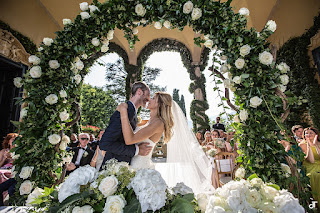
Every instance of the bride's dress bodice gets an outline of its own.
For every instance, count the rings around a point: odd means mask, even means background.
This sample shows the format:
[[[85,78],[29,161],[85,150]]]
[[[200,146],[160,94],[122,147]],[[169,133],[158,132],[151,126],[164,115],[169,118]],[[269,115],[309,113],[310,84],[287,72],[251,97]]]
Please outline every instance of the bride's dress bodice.
[[[132,158],[130,168],[135,169],[143,169],[147,168],[154,169],[155,167],[152,161],[152,151],[146,156],[143,156],[137,155]],[[152,150],[156,144],[152,140],[148,139],[142,142],[149,143],[149,146],[152,146]]]

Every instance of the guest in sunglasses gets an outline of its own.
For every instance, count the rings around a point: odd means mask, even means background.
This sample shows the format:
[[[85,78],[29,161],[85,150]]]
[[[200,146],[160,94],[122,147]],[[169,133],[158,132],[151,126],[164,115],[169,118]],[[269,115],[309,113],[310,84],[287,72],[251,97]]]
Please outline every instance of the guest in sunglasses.
[[[67,165],[67,169],[68,173],[67,174],[71,173],[74,170],[80,166],[89,165],[94,154],[94,152],[88,145],[89,140],[90,138],[89,134],[85,133],[80,133],[79,136],[79,146],[71,149],[73,150],[70,150],[74,152],[72,162]]]

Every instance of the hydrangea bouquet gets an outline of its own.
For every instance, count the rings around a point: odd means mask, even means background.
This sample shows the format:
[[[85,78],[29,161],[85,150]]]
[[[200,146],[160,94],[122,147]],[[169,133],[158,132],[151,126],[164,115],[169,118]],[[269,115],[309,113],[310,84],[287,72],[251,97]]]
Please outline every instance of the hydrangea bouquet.
[[[35,190],[29,195],[27,204],[36,208],[37,211],[44,212],[63,212],[67,213],[94,212],[112,213],[133,212],[167,212],[171,211],[178,212],[201,212],[191,189],[181,183],[172,189],[168,188],[160,173],[152,169],[143,169],[135,171],[129,168],[128,163],[122,162],[113,159],[108,161],[102,171],[97,172],[94,167],[87,166],[81,167],[71,173],[61,185],[56,187]]]
[[[220,138],[216,138],[214,142],[215,146],[219,148],[225,148],[225,143],[224,139]]]

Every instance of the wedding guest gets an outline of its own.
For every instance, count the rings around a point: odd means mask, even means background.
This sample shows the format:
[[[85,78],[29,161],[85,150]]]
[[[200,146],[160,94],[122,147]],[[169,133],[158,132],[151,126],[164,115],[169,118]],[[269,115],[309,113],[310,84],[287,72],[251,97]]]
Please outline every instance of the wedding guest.
[[[89,165],[94,154],[94,152],[88,145],[88,144],[90,137],[88,133],[80,133],[79,136],[79,147],[74,147],[72,150],[74,153],[72,161],[67,166],[67,168],[68,174],[80,166]]]
[[[94,151],[96,150],[98,144],[96,139],[95,141],[95,137],[94,134],[90,134],[90,139],[89,144],[90,148]]]
[[[221,152],[221,149],[215,145],[217,144],[215,143],[216,139],[220,138],[220,134],[218,130],[212,130],[211,133],[211,137],[212,141],[207,144],[208,149],[212,149],[213,148],[217,149],[217,152]]]
[[[12,144],[15,139],[18,135],[17,133],[9,133],[4,139],[2,143],[2,145],[3,149],[0,152],[0,167],[3,169],[7,169],[12,168],[13,164],[13,160],[10,151],[12,147],[13,149],[13,145]]]
[[[13,196],[15,191],[15,186],[17,183],[17,181],[13,178],[11,178],[9,179],[4,182],[0,184],[0,206],[4,206],[3,197],[3,192],[8,191],[9,196]]]
[[[101,151],[99,147],[99,145],[98,145],[95,151],[95,153],[90,163],[90,166],[95,167],[97,171],[99,171],[103,161],[103,157],[104,158]]]
[[[212,128],[215,129],[220,129],[224,131],[225,133],[225,128],[224,124],[220,123],[220,117],[216,117],[216,123],[214,124]]]
[[[196,133],[196,137],[200,145],[202,144],[203,139],[201,131],[199,131]]]
[[[206,131],[204,135],[205,138],[201,145],[204,146],[208,145],[206,144],[212,141],[211,136],[211,135],[210,131]]]
[[[72,133],[70,138],[71,142],[69,143],[69,147],[74,148],[72,147],[77,147],[79,145],[79,141],[77,137],[77,134],[73,133]]]
[[[303,134],[302,133],[303,140],[299,145],[302,149],[305,154],[305,159],[303,163],[304,166],[306,167],[307,175],[310,179],[310,182],[312,191],[317,193],[313,195],[315,200],[319,202],[320,202],[320,148],[320,144],[318,136],[319,136],[319,132],[316,128],[310,127],[304,129]]]
[[[226,142],[227,138],[225,137],[227,137],[226,133],[221,129],[217,129],[219,132],[219,136],[220,134],[219,138],[221,138],[225,140]]]
[[[299,143],[304,139],[302,138],[303,132],[303,126],[299,125],[294,125],[291,129],[294,136],[293,136],[295,140]]]
[[[236,146],[235,143],[233,149],[230,142],[234,139],[233,138],[235,133],[236,132],[232,131],[228,133],[226,139],[225,145],[226,145],[227,152],[234,152],[235,148],[236,150]]]

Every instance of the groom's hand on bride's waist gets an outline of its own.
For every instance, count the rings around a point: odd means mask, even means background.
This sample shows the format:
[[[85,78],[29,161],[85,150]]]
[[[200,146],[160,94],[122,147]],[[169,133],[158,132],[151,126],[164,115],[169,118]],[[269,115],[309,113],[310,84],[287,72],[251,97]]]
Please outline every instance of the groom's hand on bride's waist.
[[[143,143],[145,142],[141,143],[137,146],[139,146],[139,151],[138,155],[145,156],[149,154],[152,150],[153,147],[148,144],[150,143]]]

